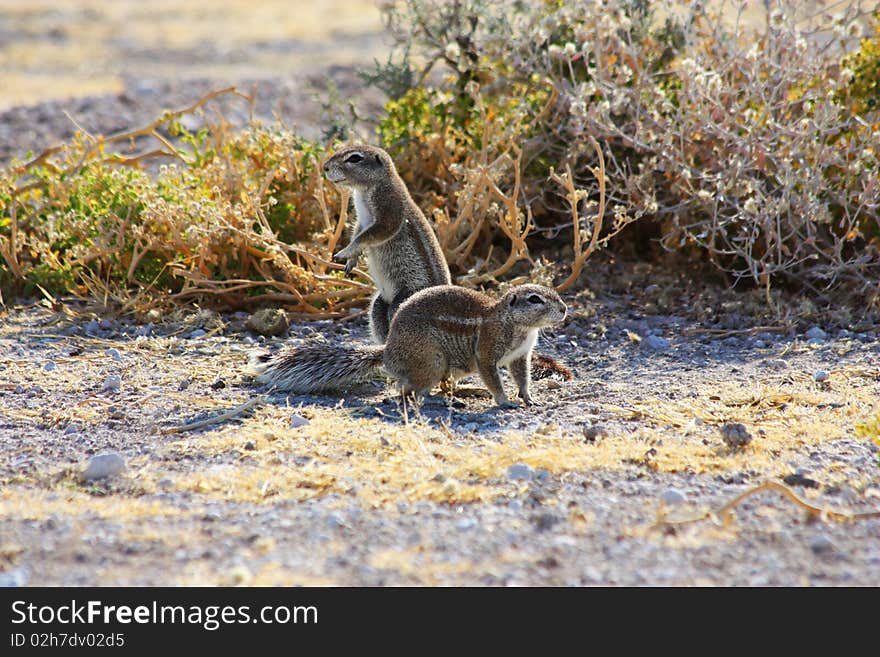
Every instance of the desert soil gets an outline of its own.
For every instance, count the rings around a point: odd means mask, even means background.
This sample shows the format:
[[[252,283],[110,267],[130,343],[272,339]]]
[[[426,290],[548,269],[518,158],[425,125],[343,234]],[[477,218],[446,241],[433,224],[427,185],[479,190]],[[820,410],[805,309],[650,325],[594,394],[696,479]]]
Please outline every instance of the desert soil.
[[[332,585],[880,585],[880,517],[858,517],[880,511],[878,447],[860,427],[880,414],[880,327],[859,320],[858,312],[821,326],[791,313],[784,321],[768,318],[758,293],[730,292],[691,274],[669,275],[659,267],[602,257],[592,261],[579,293],[565,296],[571,312],[562,327],[545,331],[538,349],[572,367],[574,381],[538,380],[534,394],[542,406],[502,411],[494,408],[475,377],[454,398],[430,397],[405,425],[393,389],[381,382],[342,395],[294,396],[263,391],[244,373],[249,352],[319,339],[342,343],[368,339],[365,321],[294,323],[282,337],[266,338],[247,329],[247,314],[221,314],[193,307],[136,319],[83,300],[6,300],[0,314],[0,582],[9,585],[187,585],[191,584]],[[163,107],[182,107],[212,88],[260,82],[258,112],[320,132],[321,109],[304,88],[330,77],[343,89],[375,104],[380,96],[360,84],[350,64],[291,59],[283,75],[267,76],[267,52],[293,53],[294,46],[278,36],[237,43],[232,71],[208,67],[228,51],[208,48],[210,34],[184,48],[185,32],[169,29],[153,52],[132,27],[110,46],[134,51],[156,74],[113,79],[121,86],[66,100],[40,89],[0,114],[0,162],[52,144],[77,129],[64,112],[89,131],[108,133],[152,121]],[[102,13],[75,16],[41,2],[12,3],[32,17],[16,26],[18,37],[67,43],[84,29],[101,29]],[[382,49],[375,15],[363,26],[355,20],[333,41]],[[782,484],[807,504],[833,513],[813,514],[777,489],[763,490],[720,513],[725,504],[767,482]],[[190,61],[205,63],[189,78],[172,70]],[[745,446],[731,446],[724,436],[751,438]],[[223,420],[217,417],[250,402],[250,407]],[[55,16],[62,32],[45,29]]]

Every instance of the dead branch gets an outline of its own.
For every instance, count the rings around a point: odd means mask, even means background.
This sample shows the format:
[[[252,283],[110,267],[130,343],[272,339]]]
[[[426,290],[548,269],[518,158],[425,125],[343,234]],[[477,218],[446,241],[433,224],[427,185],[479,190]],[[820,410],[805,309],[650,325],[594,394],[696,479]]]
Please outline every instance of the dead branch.
[[[589,244],[583,249],[581,244],[580,215],[578,209],[580,198],[584,195],[581,191],[576,189],[570,166],[566,163],[566,174],[564,178],[553,172],[550,177],[556,182],[566,188],[566,196],[571,208],[573,227],[573,243],[574,257],[571,273],[562,283],[556,286],[557,291],[561,292],[566,290],[573,285],[579,276],[587,259],[595,252],[599,244],[599,236],[602,228],[605,209],[606,168],[603,153],[597,141],[590,135],[588,139],[595,149],[598,157],[598,169],[592,169],[598,181],[600,197],[598,211],[592,222],[593,229]]]
[[[701,515],[682,519],[668,519],[662,509],[658,513],[658,519],[649,529],[662,529],[692,524],[708,520],[726,525],[732,521],[732,512],[734,508],[750,497],[762,492],[773,491],[780,493],[785,497],[807,511],[810,517],[843,521],[852,521],[880,517],[880,511],[852,513],[822,508],[811,504],[800,497],[786,485],[773,481],[768,481],[740,494],[715,511],[710,510]]]
[[[198,421],[189,423],[175,427],[164,429],[161,433],[166,435],[190,431],[219,423],[237,416],[249,410],[266,399],[267,393],[251,399],[225,412],[215,416]]]

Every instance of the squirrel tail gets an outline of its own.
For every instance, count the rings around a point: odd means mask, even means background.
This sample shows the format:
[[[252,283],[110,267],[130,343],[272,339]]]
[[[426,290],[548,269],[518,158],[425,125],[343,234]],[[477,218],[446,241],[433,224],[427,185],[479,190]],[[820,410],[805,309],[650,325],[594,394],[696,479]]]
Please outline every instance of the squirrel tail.
[[[256,375],[256,381],[273,386],[278,390],[301,393],[338,389],[370,381],[378,377],[383,364],[384,345],[364,345],[346,346],[326,344],[297,346],[277,354],[255,353],[250,356],[249,373]]]

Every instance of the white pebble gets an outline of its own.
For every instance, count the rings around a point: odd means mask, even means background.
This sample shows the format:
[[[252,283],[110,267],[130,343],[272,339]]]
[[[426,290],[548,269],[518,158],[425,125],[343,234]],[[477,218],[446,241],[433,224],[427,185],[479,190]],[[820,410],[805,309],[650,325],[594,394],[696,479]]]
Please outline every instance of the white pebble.
[[[668,506],[676,506],[685,502],[686,498],[684,494],[676,489],[672,488],[668,488],[661,493],[660,498],[662,503]]]
[[[671,346],[670,342],[664,338],[654,335],[649,335],[642,340],[642,345],[653,351],[665,351]]]
[[[528,480],[532,479],[535,473],[534,469],[526,463],[514,463],[507,470],[507,477],[512,480]]]
[[[295,428],[308,425],[311,423],[308,419],[297,414],[293,414],[290,419],[290,428]]]
[[[823,382],[827,381],[830,377],[830,375],[827,371],[823,370],[818,370],[814,373],[813,377],[816,382]]]
[[[121,387],[121,376],[117,375],[109,375],[103,384],[101,391],[104,392],[118,392]]]
[[[85,481],[91,481],[111,477],[119,474],[124,471],[126,467],[124,459],[118,453],[102,453],[91,458],[82,476]]]

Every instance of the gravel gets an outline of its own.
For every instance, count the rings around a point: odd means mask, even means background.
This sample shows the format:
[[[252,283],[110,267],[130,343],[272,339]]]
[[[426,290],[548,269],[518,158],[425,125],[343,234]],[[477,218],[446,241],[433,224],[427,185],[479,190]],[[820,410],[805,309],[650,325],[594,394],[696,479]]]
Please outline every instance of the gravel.
[[[293,414],[290,418],[289,424],[290,428],[296,428],[306,426],[310,424],[310,421],[306,418],[302,416],[297,414]]]
[[[814,554],[823,556],[831,554],[835,552],[837,548],[836,547],[833,540],[826,534],[823,533],[818,535],[810,541],[810,548]]]
[[[686,496],[679,490],[673,488],[669,488],[660,493],[660,501],[667,506],[677,506],[684,503],[686,500]]]
[[[643,346],[652,351],[666,351],[671,347],[671,343],[666,339],[656,335],[647,335],[642,341]]]
[[[535,475],[535,470],[527,464],[523,463],[515,463],[508,467],[507,472],[507,477],[512,480],[517,481],[527,481],[532,479]]]
[[[720,430],[724,442],[730,449],[736,449],[744,447],[752,442],[753,438],[751,434],[744,424],[740,423],[727,423],[722,426]]]
[[[120,391],[122,383],[121,375],[109,375],[104,381],[101,388],[101,391],[107,393],[115,393]]]
[[[82,478],[86,481],[92,481],[104,479],[115,476],[122,473],[126,468],[125,461],[122,456],[116,453],[103,453],[95,456],[90,459],[82,474]]]

